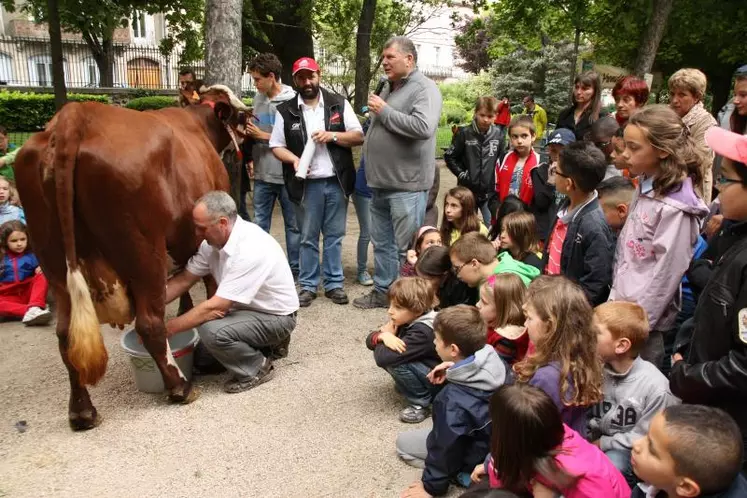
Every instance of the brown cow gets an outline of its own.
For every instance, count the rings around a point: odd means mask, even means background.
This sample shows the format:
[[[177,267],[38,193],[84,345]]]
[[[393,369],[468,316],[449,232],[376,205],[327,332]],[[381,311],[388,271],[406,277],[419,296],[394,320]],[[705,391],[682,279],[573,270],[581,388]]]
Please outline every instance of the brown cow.
[[[55,295],[57,306],[57,331],[60,353],[69,373],[71,388],[69,422],[74,431],[94,428],[100,421],[85,386],[95,384],[105,374],[108,357],[100,331],[100,322],[123,328],[135,318],[135,327],[162,374],[171,401],[189,403],[197,396],[173,359],[166,340],[164,323],[166,279],[171,265],[184,265],[199,246],[191,215],[194,201],[210,190],[229,190],[228,177],[218,154],[236,135],[245,107],[227,88],[216,86],[205,90],[200,100],[205,105],[140,112],[97,103],[68,103],[52,120],[45,131],[30,137],[15,160],[15,175],[37,257]]]

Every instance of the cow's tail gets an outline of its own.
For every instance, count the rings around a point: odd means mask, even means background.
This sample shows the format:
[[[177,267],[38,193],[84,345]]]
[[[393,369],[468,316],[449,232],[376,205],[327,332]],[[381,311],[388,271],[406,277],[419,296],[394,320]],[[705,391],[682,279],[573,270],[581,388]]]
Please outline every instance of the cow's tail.
[[[92,385],[102,378],[106,370],[108,355],[100,330],[100,325],[93,303],[89,287],[81,271],[76,250],[74,205],[75,193],[74,177],[76,162],[86,122],[81,103],[69,103],[59,114],[55,129],[54,171],[57,207],[67,266],[67,287],[71,302],[67,355],[70,362],[77,371],[81,385]]]

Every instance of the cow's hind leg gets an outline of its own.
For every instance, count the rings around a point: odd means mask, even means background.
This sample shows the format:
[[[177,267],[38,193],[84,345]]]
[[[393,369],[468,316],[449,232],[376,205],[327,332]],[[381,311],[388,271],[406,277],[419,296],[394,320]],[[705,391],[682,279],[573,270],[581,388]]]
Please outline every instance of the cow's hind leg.
[[[163,320],[164,312],[163,298],[160,306],[149,299],[135,297],[136,319],[135,327],[146,349],[150,353],[163,377],[164,384],[169,394],[169,398],[172,402],[183,403],[190,403],[198,397],[198,393],[176,363],[166,340],[166,328]]]
[[[58,339],[60,354],[69,374],[71,389],[69,404],[69,424],[73,430],[78,431],[91,429],[99,425],[101,421],[96,409],[92,403],[87,389],[80,382],[78,373],[68,359],[68,335],[71,309],[70,296],[65,292],[55,288],[55,295],[57,311],[57,320],[56,331]]]

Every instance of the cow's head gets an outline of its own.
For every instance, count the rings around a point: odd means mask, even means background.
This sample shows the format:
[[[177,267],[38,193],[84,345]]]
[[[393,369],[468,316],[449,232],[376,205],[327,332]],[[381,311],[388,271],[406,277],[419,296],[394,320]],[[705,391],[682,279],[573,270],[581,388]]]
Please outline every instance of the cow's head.
[[[243,140],[245,136],[245,129],[247,120],[252,118],[252,109],[247,106],[235,95],[231,89],[224,85],[213,85],[209,87],[203,86],[199,90],[200,96],[200,103],[210,105],[213,109],[215,116],[223,125],[230,136],[237,150],[240,150],[239,145]]]

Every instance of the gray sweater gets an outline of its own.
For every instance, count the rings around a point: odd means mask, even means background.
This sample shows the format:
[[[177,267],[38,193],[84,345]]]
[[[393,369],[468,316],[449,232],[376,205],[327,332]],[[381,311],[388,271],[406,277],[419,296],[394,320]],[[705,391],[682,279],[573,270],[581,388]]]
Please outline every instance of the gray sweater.
[[[256,140],[252,145],[252,159],[254,163],[254,179],[263,182],[283,185],[284,181],[281,162],[275,158],[269,146],[268,141]],[[296,92],[290,87],[286,85],[281,85],[281,92],[271,99],[260,92],[256,94],[253,104],[253,111],[259,122],[255,123],[263,132],[272,133],[276,112],[276,106],[296,96]]]
[[[605,365],[603,385],[603,401],[589,410],[589,433],[592,440],[600,439],[600,447],[603,451],[620,450],[630,451],[634,441],[646,435],[651,421],[655,415],[668,406],[680,403],[680,400],[670,393],[668,380],[653,364],[638,357],[627,373],[618,374]]]
[[[378,116],[373,115],[363,148],[366,164],[366,178],[369,187],[403,191],[421,191],[430,189],[433,184],[435,171],[436,134],[442,107],[442,99],[439,89],[433,81],[425,77],[419,70],[415,69],[403,82],[402,86],[390,94],[390,88],[387,84],[380,96],[387,104]]]

